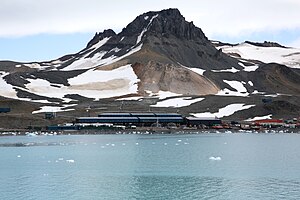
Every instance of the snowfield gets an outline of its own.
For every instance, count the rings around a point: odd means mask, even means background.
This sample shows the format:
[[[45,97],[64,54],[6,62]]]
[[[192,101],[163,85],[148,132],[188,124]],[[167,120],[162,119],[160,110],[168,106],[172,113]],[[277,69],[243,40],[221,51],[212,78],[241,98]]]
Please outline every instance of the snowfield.
[[[243,110],[245,110],[255,106],[256,105],[248,105],[237,103],[239,104],[232,104],[225,106],[227,107],[220,108],[218,112],[214,113],[207,112],[203,113],[190,113],[196,117],[203,118],[201,117],[207,118],[214,117],[221,118],[232,115],[233,114],[236,112]]]
[[[231,53],[239,54],[243,59],[252,60],[257,60],[261,61],[265,63],[271,63],[273,62],[285,65],[289,67],[296,68],[300,68],[300,49],[294,48],[269,47],[261,47],[255,46],[247,43],[243,43],[236,46],[228,46],[230,45],[222,46],[218,47],[218,49],[222,49],[223,52],[228,54]]]
[[[131,65],[127,65],[113,70],[108,71],[100,70],[95,70],[91,69],[82,74],[74,78],[68,79],[70,86],[59,85],[61,87],[54,86],[46,80],[38,79],[27,79],[30,83],[26,84],[26,88],[27,88],[29,92],[39,95],[52,98],[57,98],[62,99],[66,101],[65,95],[70,94],[78,94],[85,97],[90,98],[97,100],[101,98],[108,98],[117,96],[121,96],[134,93],[137,93],[137,84],[139,80],[132,69]]]

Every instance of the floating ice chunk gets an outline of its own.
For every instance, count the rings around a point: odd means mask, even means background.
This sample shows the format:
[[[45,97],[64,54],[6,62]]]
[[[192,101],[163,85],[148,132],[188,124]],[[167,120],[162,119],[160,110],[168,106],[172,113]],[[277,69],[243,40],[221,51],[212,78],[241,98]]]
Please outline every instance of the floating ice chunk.
[[[64,158],[60,158],[57,160],[62,161],[64,160]]]
[[[211,160],[216,161],[220,161],[221,159],[221,157],[216,157],[212,156],[208,158]]]
[[[167,145],[167,143],[164,143],[164,145]]]
[[[75,163],[75,160],[69,159],[71,160],[66,160],[66,162],[71,163]]]
[[[134,143],[137,145],[139,145],[139,143]]]
[[[182,140],[177,140],[178,142],[182,142]]]
[[[20,156],[22,155],[17,155],[18,158],[22,157]]]
[[[37,134],[32,132],[28,132],[30,133],[26,133],[26,136],[33,137],[37,136]]]
[[[115,144],[111,144],[111,146],[115,146]]]
[[[123,146],[127,145],[125,144],[127,143],[122,143]]]

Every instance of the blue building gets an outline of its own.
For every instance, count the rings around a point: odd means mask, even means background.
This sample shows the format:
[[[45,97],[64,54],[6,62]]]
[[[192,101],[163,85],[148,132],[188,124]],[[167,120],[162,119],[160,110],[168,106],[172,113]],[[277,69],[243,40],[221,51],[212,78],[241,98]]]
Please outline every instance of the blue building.
[[[161,124],[166,125],[171,123],[176,124],[181,124],[184,122],[184,118],[180,114],[174,113],[150,113],[146,112],[148,113],[103,113],[98,115],[98,117],[82,117],[76,118],[75,122],[78,123],[91,123],[89,124],[96,123],[109,123],[117,125],[124,125],[129,126],[127,125],[146,126],[150,126],[154,124]]]
[[[0,113],[7,113],[11,111],[11,109],[9,108],[0,108]]]

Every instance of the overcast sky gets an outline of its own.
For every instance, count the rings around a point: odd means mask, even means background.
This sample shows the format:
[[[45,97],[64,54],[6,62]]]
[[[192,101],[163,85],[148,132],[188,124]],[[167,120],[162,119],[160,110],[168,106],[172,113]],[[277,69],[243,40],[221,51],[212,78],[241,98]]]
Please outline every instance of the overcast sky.
[[[74,0],[0,0],[0,60],[7,59],[21,61],[46,60],[53,59],[68,53],[73,53],[82,49],[95,33],[110,28],[118,32],[129,23],[137,16],[148,11],[156,11],[168,8],[178,8],[188,21],[193,21],[195,25],[201,28],[209,39],[220,40],[226,42],[241,42],[245,40],[260,41],[275,41],[290,46],[300,47],[300,0],[153,0],[149,1],[133,0],[111,0],[107,1],[99,0],[86,0],[82,1]]]

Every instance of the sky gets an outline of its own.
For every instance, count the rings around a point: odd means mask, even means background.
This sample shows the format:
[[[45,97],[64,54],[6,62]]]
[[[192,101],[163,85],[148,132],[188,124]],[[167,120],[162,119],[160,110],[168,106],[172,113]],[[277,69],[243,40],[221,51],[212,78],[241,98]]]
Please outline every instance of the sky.
[[[169,8],[178,8],[187,21],[192,21],[196,26],[200,27],[209,39],[232,43],[239,43],[247,40],[259,42],[268,41],[278,42],[287,46],[300,47],[300,0],[153,0],[149,1],[133,0],[112,0],[108,1],[100,0],[86,0],[82,1],[76,0],[0,0],[0,60],[10,60],[22,62],[39,61],[43,61],[55,59],[66,54],[75,53],[83,49],[96,32],[101,32],[105,29],[112,29],[118,33],[129,23],[142,13],[149,11],[157,11]]]

